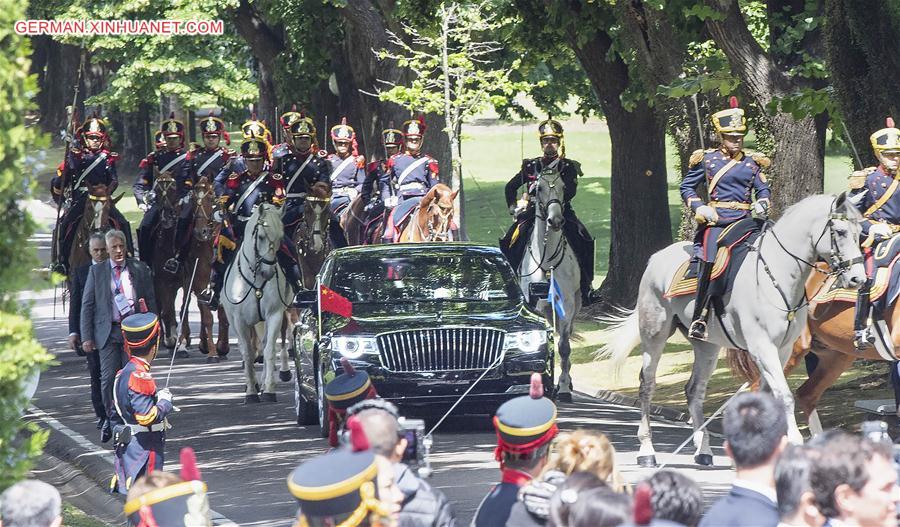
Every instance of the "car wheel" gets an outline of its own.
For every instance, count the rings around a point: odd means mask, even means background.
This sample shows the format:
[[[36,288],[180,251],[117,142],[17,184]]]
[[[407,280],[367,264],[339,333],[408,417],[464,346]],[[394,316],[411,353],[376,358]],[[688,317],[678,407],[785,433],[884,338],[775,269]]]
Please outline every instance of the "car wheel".
[[[320,435],[323,439],[329,437],[331,423],[330,420],[330,415],[328,411],[328,403],[324,395],[324,382],[321,369],[317,367],[317,394],[318,421],[320,425]]]
[[[302,426],[315,425],[319,423],[319,418],[317,406],[317,402],[308,400],[304,396],[299,383],[299,375],[295,375],[294,382],[295,410],[297,426]]]

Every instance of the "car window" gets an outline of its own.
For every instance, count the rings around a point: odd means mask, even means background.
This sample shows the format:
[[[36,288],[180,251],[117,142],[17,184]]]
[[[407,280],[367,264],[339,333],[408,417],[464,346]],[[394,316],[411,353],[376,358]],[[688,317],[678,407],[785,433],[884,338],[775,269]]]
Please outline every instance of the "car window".
[[[422,254],[398,256],[354,255],[354,259],[346,258],[338,262],[332,275],[330,287],[353,302],[431,301],[518,301],[520,294],[510,268],[500,256],[486,256],[482,254],[457,253],[453,254]]]

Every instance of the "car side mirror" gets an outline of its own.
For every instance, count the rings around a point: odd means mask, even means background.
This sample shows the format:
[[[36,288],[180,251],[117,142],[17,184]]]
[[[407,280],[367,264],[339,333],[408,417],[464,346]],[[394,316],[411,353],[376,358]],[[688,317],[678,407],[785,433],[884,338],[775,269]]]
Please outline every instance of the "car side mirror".
[[[299,291],[296,297],[297,302],[301,308],[315,309],[317,307],[318,297],[318,291],[314,289],[306,289]]]
[[[549,294],[549,282],[531,282],[528,288],[529,296],[532,300],[537,299],[544,299],[548,298]]]

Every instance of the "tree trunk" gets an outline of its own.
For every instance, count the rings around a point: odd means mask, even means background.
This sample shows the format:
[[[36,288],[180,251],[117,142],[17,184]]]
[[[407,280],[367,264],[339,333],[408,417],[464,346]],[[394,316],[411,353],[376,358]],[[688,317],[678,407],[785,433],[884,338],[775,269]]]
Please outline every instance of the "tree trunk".
[[[57,137],[60,130],[64,129],[67,123],[67,114],[66,107],[72,104],[81,56],[81,49],[75,46],[64,45],[50,39],[48,45],[46,67],[41,88],[46,100],[39,122],[41,130],[52,134]],[[85,79],[82,78],[79,89],[78,106],[83,108],[83,102],[86,96]],[[83,121],[83,110],[79,110]]]
[[[585,40],[580,40],[572,29],[568,29],[569,43],[596,92],[609,126],[612,152],[611,173],[611,227],[609,264],[608,273],[600,288],[602,300],[598,308],[605,311],[613,307],[630,307],[634,305],[641,277],[651,255],[671,243],[672,237],[668,202],[664,123],[655,111],[644,102],[640,102],[630,113],[623,107],[620,96],[630,84],[629,69],[618,54],[609,59],[612,41],[606,33],[598,32]]]
[[[276,66],[276,59],[285,49],[285,45],[282,28],[267,24],[257,9],[246,0],[241,0],[233,15],[233,22],[238,32],[247,43],[257,63],[257,82],[259,93],[259,99],[255,106],[258,118],[265,121],[271,129],[279,125],[275,111],[277,103],[277,88],[274,73]]]
[[[276,128],[280,126],[275,110],[277,103],[277,98],[274,71],[274,60],[257,60],[257,82],[259,97],[256,107],[256,112],[259,119],[265,122],[274,137],[277,132]]]
[[[863,167],[877,163],[868,138],[873,132],[885,126],[885,117],[892,116],[900,122],[900,92],[897,88],[896,72],[900,71],[900,40],[896,39],[900,31],[900,13],[890,9],[887,2],[867,2],[865,9],[861,9],[858,3],[845,0],[826,0],[825,17],[825,33],[826,51],[831,78],[847,130]]]
[[[758,113],[761,127],[771,135],[774,144],[771,171],[773,192],[772,201],[773,207],[777,213],[809,195],[821,192],[824,186],[824,147],[827,115],[797,119],[790,114],[779,111],[773,114],[762,110]],[[709,0],[723,17],[715,20],[711,17],[706,20],[706,26],[718,46],[723,50],[735,74],[741,79],[744,90],[759,108],[766,109],[770,102],[810,84],[802,79],[790,78],[778,68],[774,59],[763,50],[750,33],[736,0]]]

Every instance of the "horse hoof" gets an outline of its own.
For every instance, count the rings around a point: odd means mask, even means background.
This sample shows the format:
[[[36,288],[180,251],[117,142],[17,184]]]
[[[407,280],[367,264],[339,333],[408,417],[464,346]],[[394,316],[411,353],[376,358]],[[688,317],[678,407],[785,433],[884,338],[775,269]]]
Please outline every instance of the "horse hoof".
[[[571,403],[573,400],[571,392],[559,392],[557,395],[557,402],[567,403]]]
[[[695,463],[702,466],[713,466],[713,456],[710,454],[696,454],[694,458]]]
[[[175,353],[175,357],[180,359],[189,358],[189,355],[187,351],[183,350],[177,350]]]
[[[292,347],[291,347],[287,349],[288,354],[291,359],[296,359],[296,352],[294,348]]]
[[[279,371],[279,377],[282,382],[287,382],[291,380],[292,379],[292,375],[290,370],[286,371]]]
[[[267,393],[265,392],[261,394],[261,401],[264,402],[277,402],[277,398],[275,393]]]
[[[254,363],[259,364],[263,364],[264,362],[264,358],[261,354],[259,357],[258,355],[254,361]]]
[[[205,359],[207,364],[215,363],[219,363],[220,361],[219,357],[217,356],[209,356]]]
[[[228,356],[226,355],[220,354],[215,358],[217,358],[217,362],[221,361],[225,361],[228,360]]]
[[[210,352],[209,351],[205,345],[201,344],[198,347],[198,351],[202,354],[206,355]]]
[[[247,404],[251,404],[260,403],[261,401],[260,396],[257,394],[246,394],[245,397],[244,403]]]
[[[655,455],[646,455],[640,456],[640,454],[637,458],[637,462],[638,466],[645,468],[654,468],[658,466]]]

